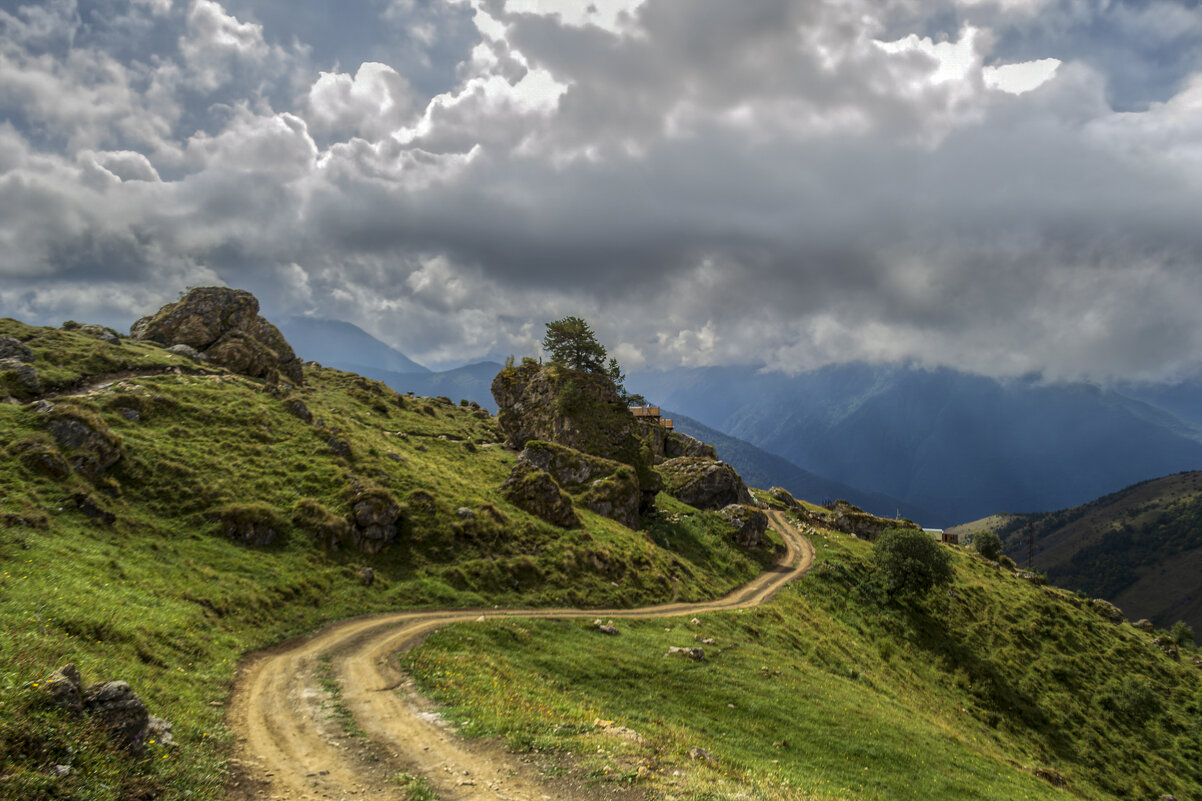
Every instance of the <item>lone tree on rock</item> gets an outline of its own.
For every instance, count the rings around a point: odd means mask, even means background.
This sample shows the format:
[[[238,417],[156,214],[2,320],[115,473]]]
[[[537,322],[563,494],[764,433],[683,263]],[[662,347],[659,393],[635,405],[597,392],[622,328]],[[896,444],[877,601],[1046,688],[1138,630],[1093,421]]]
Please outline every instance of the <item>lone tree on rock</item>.
[[[579,317],[569,316],[546,324],[546,333],[542,343],[543,349],[550,354],[552,362],[572,369],[598,373],[606,373],[606,349],[595,339],[595,334],[588,323]]]
[[[542,343],[543,349],[550,354],[552,363],[572,369],[604,375],[612,381],[625,402],[631,405],[642,405],[646,402],[642,395],[628,395],[624,386],[625,377],[616,359],[607,357],[607,351],[597,340],[594,332],[588,322],[576,316],[568,316],[546,324],[546,333]]]

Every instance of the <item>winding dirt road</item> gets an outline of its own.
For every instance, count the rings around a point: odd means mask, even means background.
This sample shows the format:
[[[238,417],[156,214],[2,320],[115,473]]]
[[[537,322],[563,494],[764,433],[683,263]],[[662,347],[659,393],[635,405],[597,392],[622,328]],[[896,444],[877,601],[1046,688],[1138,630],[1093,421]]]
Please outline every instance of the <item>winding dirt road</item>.
[[[435,630],[451,624],[485,618],[648,618],[691,615],[759,605],[810,568],[814,557],[811,544],[780,512],[769,512],[771,521],[786,543],[786,551],[774,567],[720,600],[694,604],[674,603],[636,609],[506,609],[397,612],[336,623],[305,640],[291,642],[249,657],[242,667],[230,704],[229,721],[238,738],[230,796],[241,799],[304,800],[403,799],[408,796],[391,778],[401,771],[424,778],[442,801],[539,801],[576,795],[548,787],[519,758],[489,746],[460,740],[423,707],[423,702],[413,692],[390,656],[413,647]],[[368,740],[346,736],[344,722],[332,718],[328,705],[330,682],[341,686],[341,701]]]

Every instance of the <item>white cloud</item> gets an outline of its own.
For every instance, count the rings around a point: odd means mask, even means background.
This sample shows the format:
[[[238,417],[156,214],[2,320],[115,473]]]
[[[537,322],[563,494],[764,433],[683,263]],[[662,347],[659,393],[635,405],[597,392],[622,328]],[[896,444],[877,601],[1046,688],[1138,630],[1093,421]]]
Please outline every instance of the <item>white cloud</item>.
[[[236,71],[245,65],[263,61],[271,50],[264,39],[262,25],[242,21],[226,12],[222,5],[214,0],[192,0],[187,17],[187,29],[179,44],[185,62],[189,68],[189,81],[203,91],[212,91],[232,80]]]
[[[403,126],[414,115],[413,94],[408,81],[387,65],[375,62],[363,62],[354,76],[344,73],[323,72],[308,92],[309,123],[318,131],[345,138],[356,134],[371,139],[379,139]]]
[[[1053,78],[1062,62],[1054,57],[1039,60],[983,68],[983,79],[986,86],[1012,94],[1018,95],[1034,90]]]

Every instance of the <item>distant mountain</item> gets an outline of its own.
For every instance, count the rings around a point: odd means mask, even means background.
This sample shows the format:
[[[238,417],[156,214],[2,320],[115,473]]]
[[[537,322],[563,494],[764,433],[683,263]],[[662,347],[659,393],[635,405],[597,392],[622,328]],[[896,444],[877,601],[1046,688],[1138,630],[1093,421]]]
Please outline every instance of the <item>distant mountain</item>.
[[[780,457],[709,427],[687,416],[665,410],[664,416],[672,419],[676,430],[715,445],[719,457],[734,467],[748,485],[765,489],[775,486],[784,487],[797,498],[820,504],[828,500],[845,499],[878,516],[893,517],[899,514],[927,526],[941,526],[947,522],[935,514],[886,495],[866,492],[816,475]]]
[[[357,371],[353,365],[369,366],[376,369],[402,373],[426,373],[428,369],[354,325],[343,321],[304,317],[288,317],[276,324],[299,357],[339,369]]]
[[[943,369],[848,364],[792,375],[746,367],[685,368],[632,375],[626,384],[652,400],[836,482],[891,496],[945,520],[972,520],[999,510],[1042,511],[1076,505],[1147,478],[1202,467],[1202,429],[1151,403],[1086,384],[1051,385],[1032,379],[999,380]]]
[[[445,396],[456,402],[461,399],[474,401],[495,414],[497,407],[491,393],[491,383],[503,366],[495,362],[481,362],[446,371],[413,373],[395,372],[364,365],[351,364],[343,368],[383,382],[396,391],[404,393],[412,392],[417,395],[434,397]]]
[[[1202,635],[1202,472],[1187,472],[1142,482],[1084,505],[1046,514],[1000,515],[965,526],[964,530],[994,529],[1001,536],[1007,553],[1023,566],[1028,562],[1028,524],[1034,539],[1034,568],[1047,572],[1050,582],[1115,602],[1133,620],[1146,617],[1164,629],[1181,618]]]

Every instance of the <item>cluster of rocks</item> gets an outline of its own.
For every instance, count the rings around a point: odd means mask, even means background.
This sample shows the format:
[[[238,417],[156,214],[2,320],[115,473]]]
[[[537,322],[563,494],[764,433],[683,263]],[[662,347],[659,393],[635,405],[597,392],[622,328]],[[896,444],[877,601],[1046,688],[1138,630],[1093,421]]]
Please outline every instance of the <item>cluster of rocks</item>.
[[[131,328],[132,339],[157,342],[174,352],[195,360],[209,362],[237,373],[274,382],[281,376],[298,385],[303,383],[302,363],[277,328],[259,315],[259,302],[250,292],[220,287],[192,288],[180,301],[164,306],[155,314],[139,319]]]
[[[53,703],[74,716],[86,715],[108,731],[114,742],[136,754],[141,753],[149,743],[171,747],[174,743],[171,723],[149,713],[144,703],[125,681],[108,681],[85,685],[75,664],[68,664],[56,671],[44,680],[41,685],[50,697]]]
[[[842,499],[833,502],[825,507],[832,513],[821,522],[825,526],[855,536],[860,539],[874,541],[886,530],[901,528],[921,530],[921,526],[908,520],[901,520],[877,517]]]
[[[640,514],[653,509],[655,495],[662,489],[684,502],[705,510],[720,510],[735,529],[735,541],[750,548],[758,546],[769,521],[757,508],[748,488],[733,467],[719,460],[713,447],[692,437],[634,417],[606,376],[531,363],[503,370],[494,380],[491,391],[499,406],[498,421],[509,448],[522,451],[512,472],[501,488],[508,501],[557,526],[572,527],[581,524],[574,507],[583,507],[637,529]]]

